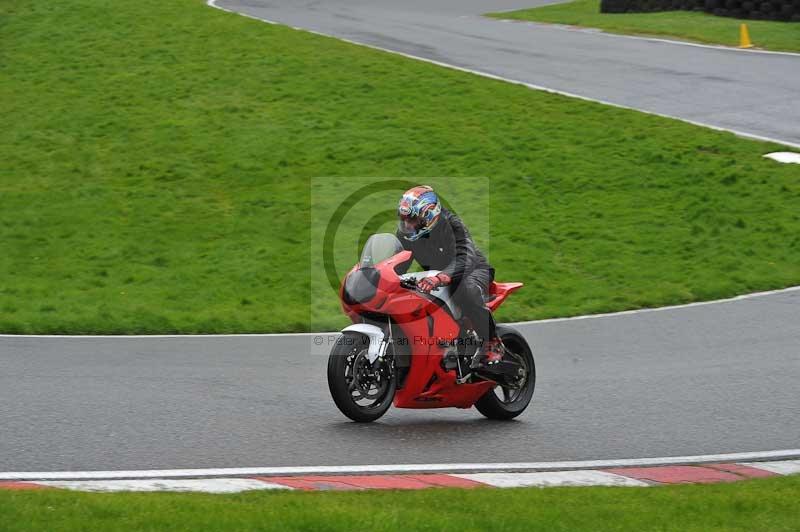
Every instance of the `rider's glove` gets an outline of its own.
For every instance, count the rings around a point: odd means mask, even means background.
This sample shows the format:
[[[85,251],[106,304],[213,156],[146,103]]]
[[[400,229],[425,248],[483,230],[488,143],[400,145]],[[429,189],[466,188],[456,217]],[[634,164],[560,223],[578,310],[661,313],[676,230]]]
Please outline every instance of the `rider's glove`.
[[[442,286],[450,285],[451,281],[450,276],[444,273],[440,273],[433,276],[429,276],[422,279],[417,283],[417,288],[424,293],[428,293]]]

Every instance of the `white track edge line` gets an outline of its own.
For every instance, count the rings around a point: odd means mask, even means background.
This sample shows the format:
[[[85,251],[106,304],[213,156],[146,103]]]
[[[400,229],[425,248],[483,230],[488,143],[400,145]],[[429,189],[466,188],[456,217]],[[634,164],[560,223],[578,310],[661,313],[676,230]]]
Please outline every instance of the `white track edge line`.
[[[579,32],[612,37],[663,43],[677,45],[696,47],[717,50],[741,53],[779,55],[794,57],[800,57],[800,53],[785,51],[768,50],[752,48],[741,48],[733,46],[718,45],[680,40],[654,36],[623,34],[587,26],[580,26],[565,24],[541,22],[530,20],[513,19],[490,17],[482,17],[491,20],[526,25],[546,27],[567,31]],[[549,5],[556,5],[560,2],[542,5],[536,7],[545,7]]]
[[[793,142],[741,131],[652,111],[648,111],[600,99],[583,96],[578,94],[542,86],[473,69],[463,67],[374,45],[364,43],[325,33],[254,16],[218,6],[216,0],[206,0],[208,6],[230,13],[236,14],[267,23],[273,25],[281,25],[298,31],[302,31],[385,52],[443,67],[476,75],[487,78],[523,86],[536,90],[551,93],[638,112],[655,116],[672,119],[722,132],[728,132],[738,136],[750,139],[780,144],[800,149],[800,143]]]
[[[223,477],[321,475],[425,473],[459,473],[565,471],[587,469],[602,469],[628,467],[699,464],[708,463],[750,462],[784,460],[800,458],[800,449],[671,457],[551,462],[421,464],[375,465],[262,467],[198,469],[93,471],[27,472],[0,472],[0,480],[26,481],[47,480],[98,480],[208,478]]]
[[[783,293],[787,293],[800,290],[800,286],[795,286],[782,289],[745,294],[728,298],[708,301],[703,301],[659,307],[643,308],[617,312],[593,314],[579,316],[559,318],[552,318],[539,320],[518,322],[510,323],[510,325],[522,325],[548,323],[599,318],[606,318],[626,315],[664,311],[703,306],[728,303]]]
[[[285,333],[191,334],[157,335],[36,335],[12,334],[0,334],[0,339],[27,339],[31,338],[52,339],[137,339],[141,340],[152,339],[184,339],[203,338],[207,339],[222,338],[258,338],[281,337],[310,337],[330,335],[338,335],[340,331],[325,331],[321,332]],[[606,313],[592,314],[559,318],[551,318],[507,323],[508,325],[519,326],[602,318],[611,318],[622,316],[664,311],[734,302],[783,293],[788,293],[800,290],[800,285],[786,288],[740,295],[728,298],[708,301],[703,301],[660,307],[645,308]]]

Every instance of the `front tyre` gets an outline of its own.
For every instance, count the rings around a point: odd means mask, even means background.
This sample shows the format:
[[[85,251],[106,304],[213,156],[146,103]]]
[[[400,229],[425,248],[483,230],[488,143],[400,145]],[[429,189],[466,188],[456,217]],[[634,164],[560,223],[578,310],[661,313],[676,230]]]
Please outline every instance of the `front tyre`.
[[[396,389],[396,380],[391,362],[387,359],[373,366],[367,358],[369,338],[361,333],[348,331],[343,333],[330,353],[327,372],[329,389],[334,402],[344,415],[356,422],[372,422],[381,417],[391,405]]]
[[[477,410],[487,418],[499,420],[510,420],[521,414],[527,407],[533,396],[535,386],[536,374],[534,361],[531,349],[524,337],[517,331],[510,327],[497,325],[497,334],[502,340],[508,352],[504,357],[521,364],[525,370],[524,381],[519,388],[510,388],[499,385],[489,391],[474,404]]]

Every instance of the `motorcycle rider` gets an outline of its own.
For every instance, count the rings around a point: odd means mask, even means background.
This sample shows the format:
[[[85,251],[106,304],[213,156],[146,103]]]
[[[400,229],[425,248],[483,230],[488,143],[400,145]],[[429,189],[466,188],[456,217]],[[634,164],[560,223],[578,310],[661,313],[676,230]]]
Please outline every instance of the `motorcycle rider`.
[[[458,216],[441,205],[438,197],[431,186],[415,186],[403,194],[398,207],[399,221],[397,235],[405,249],[412,251],[414,257],[425,270],[441,270],[438,274],[419,279],[416,286],[420,291],[428,293],[442,286],[451,285],[453,297],[465,316],[469,318],[481,342],[480,355],[473,362],[473,367],[496,364],[502,360],[503,354],[502,342],[497,336],[495,322],[491,311],[486,307],[484,299],[494,278],[495,271],[473,241],[468,230]]]

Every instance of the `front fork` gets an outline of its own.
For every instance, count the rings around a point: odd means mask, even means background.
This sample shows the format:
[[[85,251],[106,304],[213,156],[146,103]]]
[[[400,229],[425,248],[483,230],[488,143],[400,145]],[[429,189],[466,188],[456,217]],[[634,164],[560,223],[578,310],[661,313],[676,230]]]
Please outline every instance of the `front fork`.
[[[369,343],[367,351],[367,359],[371,366],[373,371],[380,371],[385,374],[387,378],[391,379],[395,377],[394,356],[394,341],[392,329],[391,318],[387,318],[387,324],[388,336],[384,331],[384,329],[376,325],[364,323],[354,324],[343,329],[342,333],[348,331],[360,333],[365,335],[369,338]],[[393,349],[389,352],[389,346]]]

